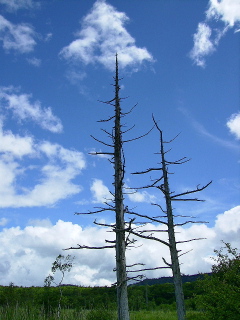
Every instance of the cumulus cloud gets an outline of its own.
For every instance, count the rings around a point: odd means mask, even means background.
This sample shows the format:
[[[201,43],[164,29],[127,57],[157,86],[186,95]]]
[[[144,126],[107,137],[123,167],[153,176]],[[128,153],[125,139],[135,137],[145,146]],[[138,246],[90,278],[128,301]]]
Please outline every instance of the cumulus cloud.
[[[236,27],[234,32],[237,32],[240,24],[240,2],[237,0],[210,0],[209,2],[208,9],[205,13],[206,17],[204,22],[199,22],[197,31],[194,35],[194,44],[193,48],[190,53],[190,56],[194,63],[199,66],[204,67],[206,63],[206,57],[211,54],[215,51],[218,45],[220,40],[230,28]]]
[[[1,15],[0,16],[0,42],[1,40],[3,44],[3,48],[7,53],[11,50],[21,53],[28,53],[34,50],[35,44],[36,46],[36,42],[35,40],[36,34],[32,26],[27,24],[21,23],[23,24],[14,24],[9,21],[6,19]]]
[[[236,114],[231,115],[230,119],[227,122],[227,126],[230,130],[231,133],[235,135],[236,139],[240,140],[240,112],[238,113],[234,113]]]
[[[133,202],[142,202],[153,203],[156,199],[156,197],[155,196],[150,194],[146,191],[141,191],[143,192],[135,191],[137,192],[129,193],[127,192],[129,199]]]
[[[77,244],[92,246],[100,246],[105,244],[105,239],[114,240],[114,233],[109,233],[107,228],[91,227],[82,227],[71,222],[66,222],[59,220],[54,226],[49,220],[37,221],[33,221],[23,229],[19,227],[4,228],[0,233],[0,240],[2,244],[0,255],[0,272],[2,281],[1,285],[7,285],[11,282],[17,285],[29,286],[36,285],[42,286],[44,278],[49,274],[52,263],[60,252],[63,254],[62,249],[72,247],[77,247]],[[183,252],[193,250],[187,254],[180,258],[182,274],[194,274],[200,272],[209,272],[211,269],[211,260],[209,257],[213,255],[213,250],[222,246],[221,240],[231,243],[233,247],[240,247],[239,235],[240,229],[240,206],[237,206],[218,215],[214,227],[209,227],[204,224],[197,225],[193,224],[187,228],[177,227],[177,240],[182,241],[205,236],[206,240],[184,243],[178,246]],[[109,285],[115,282],[115,274],[113,270],[115,263],[114,259],[115,255],[114,249],[100,250],[84,250],[71,250],[66,253],[71,254],[76,257],[74,265],[70,273],[66,273],[65,283],[88,286],[99,285]],[[143,239],[139,239],[137,247],[127,251],[127,258],[128,264],[133,264],[138,262],[145,263],[147,267],[156,267],[162,265],[162,256],[169,262],[169,255],[168,248],[156,242]],[[144,274],[149,278],[165,276],[171,275],[170,270],[163,269],[156,271],[145,271]],[[157,227],[151,224],[147,224],[144,228],[150,230]],[[161,232],[163,239],[167,240],[167,235]],[[164,229],[161,225],[157,229]]]
[[[20,9],[30,9],[35,8],[39,6],[39,2],[31,0],[0,0],[0,4],[2,4],[8,9],[6,10],[12,11],[16,11]]]
[[[113,198],[107,186],[104,185],[102,180],[98,179],[94,179],[94,180],[90,188],[91,191],[93,195],[93,202],[98,203],[105,203],[107,200],[107,202]]]
[[[220,229],[221,231],[222,232],[227,234],[232,232],[236,234],[240,229],[240,206],[237,206],[227,211],[223,214],[218,215],[217,217],[216,224],[216,228]]]
[[[32,137],[28,136],[26,136],[14,135],[10,130],[6,131],[3,130],[3,123],[4,122],[0,121],[0,153],[5,156],[4,157],[4,158],[8,158],[10,156],[16,158],[20,158],[24,156],[31,155],[34,151],[33,145],[33,141]]]
[[[144,61],[153,61],[153,58],[146,48],[140,48],[135,45],[135,40],[128,32],[124,26],[129,19],[125,13],[117,11],[112,5],[107,4],[105,0],[98,0],[95,3],[90,13],[85,16],[82,22],[82,27],[76,34],[76,40],[72,41],[69,45],[65,47],[61,50],[60,55],[67,60],[74,61],[79,61],[86,65],[94,63],[99,63],[109,70],[113,70],[115,65],[115,54],[118,53],[119,66],[123,68],[128,66],[132,67],[136,70]]]
[[[4,131],[3,127],[1,124],[0,137],[0,207],[4,208],[9,207],[24,207],[47,206],[52,206],[60,200],[81,192],[81,187],[72,182],[81,172],[85,167],[86,163],[83,154],[75,150],[71,150],[64,148],[60,145],[51,143],[47,141],[42,141],[36,142],[32,137],[16,135],[10,131]],[[26,176],[30,180],[24,184],[23,181]],[[32,166],[27,165],[29,159],[31,159]]]
[[[209,20],[210,18],[215,19],[221,19],[225,24],[231,26],[229,27],[233,27],[240,22],[240,2],[237,0],[210,0],[209,7],[209,8],[206,13]]]
[[[11,281],[18,285],[22,284],[27,286],[38,285],[43,286],[45,277],[49,274],[53,262],[59,253],[65,254],[62,249],[77,245],[79,243],[89,245],[104,245],[104,241],[106,236],[106,229],[88,228],[83,229],[81,226],[60,220],[54,225],[45,220],[42,224],[39,220],[21,230],[19,227],[4,229],[0,234],[1,242],[4,241],[4,249],[0,254],[0,273],[5,280],[0,283],[8,285]],[[103,251],[99,250],[90,255],[88,250],[73,250],[66,252],[75,256],[75,264],[71,272],[67,274],[65,279],[66,283],[86,285],[110,285],[114,280],[114,274],[103,278],[104,270],[112,270],[114,267],[114,253],[110,250]]]
[[[39,125],[44,129],[56,133],[62,132],[63,128],[61,120],[52,113],[52,109],[49,107],[46,108],[42,107],[40,102],[38,101],[31,103],[31,94],[20,94],[16,88],[10,87],[0,87],[0,106],[5,108],[11,110],[16,117],[20,120],[29,120],[35,122]]]

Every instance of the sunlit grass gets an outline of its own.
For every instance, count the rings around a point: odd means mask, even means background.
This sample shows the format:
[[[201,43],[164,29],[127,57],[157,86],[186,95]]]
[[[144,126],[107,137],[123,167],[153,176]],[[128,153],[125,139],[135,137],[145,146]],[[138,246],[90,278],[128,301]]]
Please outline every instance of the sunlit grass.
[[[4,306],[6,307],[0,307],[0,319],[3,320],[76,320],[74,319],[83,320],[117,320],[117,316],[116,311],[100,310],[99,313],[95,309],[93,313],[89,310],[62,309],[60,314],[58,314],[57,310],[44,311],[44,308],[26,307],[25,308],[16,306],[12,307]],[[177,320],[177,316],[175,311],[162,310],[158,310],[150,311],[143,310],[139,311],[134,311],[130,312],[130,320]],[[199,312],[195,311],[187,311],[187,320],[202,320],[204,319],[203,315]]]

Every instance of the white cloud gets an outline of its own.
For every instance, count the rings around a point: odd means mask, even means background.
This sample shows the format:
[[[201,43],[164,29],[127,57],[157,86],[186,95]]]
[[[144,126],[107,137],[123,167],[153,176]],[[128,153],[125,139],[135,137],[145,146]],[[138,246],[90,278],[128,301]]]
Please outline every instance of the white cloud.
[[[233,233],[237,234],[239,232],[240,228],[240,206],[237,206],[227,211],[223,214],[219,214],[217,217],[216,223],[216,227],[220,229],[222,233]]]
[[[0,134],[0,207],[4,208],[9,207],[21,207],[50,206],[55,205],[58,201],[78,193],[81,191],[81,187],[72,181],[79,175],[86,165],[83,153],[73,150],[66,149],[57,144],[53,144],[47,141],[36,143],[32,137],[15,135],[10,131],[4,131],[1,127]],[[26,160],[31,159],[32,166],[27,166],[23,160],[28,161]],[[23,182],[26,178],[28,182]]]
[[[234,27],[236,23],[240,23],[240,4],[239,0],[210,0],[209,7],[209,8],[206,13],[208,19],[221,19],[225,24],[231,26],[229,27]]]
[[[99,63],[108,69],[113,70],[115,65],[115,54],[118,53],[119,66],[123,68],[128,66],[133,67],[137,70],[137,67],[146,60],[152,62],[153,58],[146,48],[140,48],[135,45],[135,40],[127,31],[123,25],[129,20],[125,13],[117,11],[114,7],[102,0],[95,1],[95,3],[90,13],[86,15],[82,22],[82,28],[76,34],[77,39],[72,42],[61,50],[60,55],[67,60],[79,61],[85,64]]]
[[[22,137],[18,135],[14,135],[10,130],[6,131],[3,130],[3,124],[1,120],[0,122],[0,153],[3,153],[5,156],[5,158],[9,156],[12,157],[20,158],[27,155],[31,155],[34,151],[33,146],[33,141],[32,137],[28,136],[24,136]]]
[[[137,191],[132,193],[131,192],[127,192],[129,199],[133,202],[142,202],[153,203],[156,199],[157,198],[153,195],[150,195],[148,192],[144,191],[141,192]]]
[[[240,112],[238,113],[233,114],[227,122],[227,126],[230,130],[231,133],[235,135],[236,139],[240,140]]]
[[[30,102],[31,96],[30,94],[19,94],[17,89],[12,87],[0,87],[0,106],[10,109],[19,120],[30,120],[35,122],[39,125],[44,129],[56,133],[62,132],[63,128],[61,120],[52,113],[52,109],[50,107],[44,108],[42,107],[40,102],[36,101],[32,103]]]
[[[108,232],[108,228],[88,227],[83,228],[79,225],[60,220],[53,226],[49,220],[37,221],[31,221],[31,224],[22,229],[20,227],[4,228],[0,233],[1,248],[0,257],[0,273],[2,281],[2,285],[8,285],[11,281],[18,285],[28,286],[37,285],[43,285],[44,278],[48,275],[53,261],[59,253],[66,254],[71,254],[76,257],[74,266],[71,272],[67,274],[64,282],[79,285],[91,286],[98,285],[109,285],[115,281],[115,274],[113,271],[115,264],[114,258],[115,254],[114,249],[100,250],[73,250],[62,252],[61,250],[72,246],[77,248],[77,244],[92,246],[100,246],[105,245],[105,239],[114,240],[114,233]],[[222,246],[221,240],[231,243],[232,247],[239,248],[240,244],[239,234],[240,230],[240,206],[238,206],[218,215],[216,221],[215,226],[209,227],[203,224],[198,225],[194,224],[186,228],[178,227],[177,232],[177,241],[203,237],[207,239],[182,244],[178,247],[183,252],[193,250],[180,258],[182,274],[194,274],[200,272],[210,272],[212,260],[208,258],[213,255],[213,250]],[[169,253],[167,247],[156,242],[143,239],[139,239],[137,243],[137,247],[127,251],[127,263],[131,264],[139,262],[146,264],[146,267],[155,267],[163,265],[162,256],[169,262]],[[155,278],[163,276],[170,275],[170,271],[165,269],[157,271],[145,271],[144,274],[150,278]],[[144,228],[150,230],[157,227],[151,224],[147,224]],[[161,232],[163,239],[167,240],[167,234]],[[160,225],[157,229],[164,229]]]
[[[3,217],[3,218],[0,219],[0,226],[5,226],[8,222],[9,220],[8,219]]]
[[[54,35],[50,32],[48,33],[47,34],[44,39],[45,42],[47,42],[51,40],[53,36]]]
[[[206,16],[205,21],[198,24],[198,29],[194,36],[194,46],[189,55],[196,65],[203,67],[205,66],[205,61],[207,56],[213,53],[216,49],[218,45],[220,40],[231,27],[236,27],[236,33],[240,24],[240,4],[239,0],[209,0],[209,9],[205,12]],[[217,21],[223,24],[221,26],[217,25]]]
[[[62,253],[62,249],[72,246],[77,246],[77,243],[88,245],[104,245],[104,241],[106,236],[106,229],[90,228],[82,229],[82,226],[59,220],[56,225],[52,225],[47,220],[45,223],[37,222],[22,229],[18,227],[3,230],[0,234],[1,243],[4,243],[4,250],[1,250],[0,257],[0,273],[4,280],[2,284],[8,285],[11,281],[18,285],[23,284],[27,286],[38,285],[43,286],[45,277],[49,274],[52,264],[59,253],[64,254],[71,254],[75,256],[74,266],[71,272],[66,274],[65,283],[69,283],[85,285],[110,285],[114,280],[114,273],[107,278],[102,276],[105,270],[112,270],[114,267],[114,253],[111,249],[106,251],[98,250],[89,255],[89,251],[85,250],[73,250]],[[112,236],[108,234],[108,240]],[[96,236],[92,237],[93,233]]]
[[[27,24],[14,24],[9,21],[6,19],[1,15],[0,16],[0,39],[3,43],[3,47],[6,52],[13,50],[20,53],[28,53],[34,50],[34,46],[36,45],[36,40],[35,42],[34,38],[36,35],[34,30],[33,27]]]
[[[94,200],[93,201],[93,202],[98,203],[103,203],[107,201],[107,202],[111,200],[113,198],[108,188],[104,185],[102,180],[96,179],[95,178],[92,184],[90,189],[93,195]]]
[[[195,62],[198,66],[205,66],[205,56],[210,54],[214,52],[215,51],[215,47],[210,38],[212,32],[210,27],[204,23],[199,23],[197,32],[194,36],[194,46],[190,54],[190,56]]]
[[[0,4],[1,4],[5,5],[8,10],[11,11],[16,11],[20,9],[31,9],[39,6],[39,2],[31,0],[0,0]]]
[[[39,67],[41,64],[41,59],[35,58],[31,58],[27,59],[28,63],[34,66]]]

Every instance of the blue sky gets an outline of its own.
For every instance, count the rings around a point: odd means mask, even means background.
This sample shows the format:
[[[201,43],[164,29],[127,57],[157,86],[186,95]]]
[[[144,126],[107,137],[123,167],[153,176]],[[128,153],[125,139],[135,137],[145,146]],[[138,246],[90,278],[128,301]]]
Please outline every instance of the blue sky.
[[[168,160],[173,161],[184,157],[191,158],[190,162],[173,168],[170,183],[171,189],[179,193],[213,181],[198,197],[207,200],[203,203],[176,203],[175,214],[194,215],[198,220],[210,222],[178,229],[181,240],[197,236],[208,238],[201,242],[185,244],[183,250],[194,249],[183,258],[182,272],[189,274],[210,270],[212,249],[221,246],[221,239],[239,247],[240,215],[239,147],[240,131],[239,90],[239,54],[240,4],[238,0],[180,1],[149,1],[127,0],[91,1],[64,0],[58,1],[0,0],[0,53],[1,69],[0,92],[0,233],[2,250],[0,261],[0,284],[7,284],[12,281],[18,285],[42,285],[56,256],[65,248],[79,244],[100,245],[109,234],[93,225],[93,220],[112,222],[114,217],[108,214],[93,216],[76,216],[73,212],[85,212],[103,204],[112,189],[112,179],[113,169],[106,158],[88,154],[93,151],[109,151],[92,139],[91,134],[101,140],[107,139],[101,129],[109,129],[108,125],[96,122],[112,115],[113,110],[102,102],[113,98],[114,55],[118,51],[121,85],[122,107],[125,112],[137,105],[131,114],[124,119],[128,127],[135,126],[126,136],[126,140],[142,135],[152,127],[152,113],[164,132],[165,140],[169,140],[181,133],[171,146],[172,150],[168,154]],[[114,251],[101,252],[73,251],[77,261],[66,281],[81,285],[107,285],[114,281]],[[155,153],[159,151],[158,133],[154,131],[140,140],[125,144],[126,168],[125,182],[127,187],[138,187],[149,184],[149,177],[136,177],[130,173],[155,166],[159,159]],[[141,240],[143,246],[128,252],[128,261],[135,263],[142,259],[153,267],[161,264],[161,255],[168,257],[167,249],[158,244]],[[156,209],[150,203],[163,203],[162,195],[155,190],[149,189],[126,196],[125,204],[141,213],[156,214]],[[168,271],[145,273],[149,277],[169,275]]]

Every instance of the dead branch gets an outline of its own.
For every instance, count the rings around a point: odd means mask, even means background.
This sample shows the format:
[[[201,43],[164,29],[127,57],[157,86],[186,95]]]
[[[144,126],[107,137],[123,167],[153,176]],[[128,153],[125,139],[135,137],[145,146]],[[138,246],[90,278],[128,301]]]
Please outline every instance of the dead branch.
[[[114,154],[115,153],[107,152],[91,152],[87,154],[94,155],[109,155],[113,156]]]
[[[108,144],[98,139],[91,135],[90,135],[93,139],[100,143],[112,148],[113,148],[113,145]]]
[[[193,239],[181,241],[176,241],[176,244],[181,243],[185,243],[198,240],[204,240],[207,238],[193,238]]]
[[[171,267],[167,266],[169,267],[159,267],[149,268],[145,268],[137,270],[127,270],[128,273],[140,272],[144,271],[148,271],[162,269],[168,269]]]
[[[136,232],[132,230],[131,233],[141,238],[147,239],[150,240],[154,240],[159,242],[169,247],[170,247],[170,244],[167,242],[158,238],[151,236],[145,236]]]
[[[157,219],[150,217],[146,215],[144,215],[134,212],[129,211],[126,213],[131,214],[138,216],[142,218],[145,218],[154,222],[155,222],[161,223],[167,225],[167,222],[161,221]]]
[[[136,172],[130,174],[143,174],[153,171],[158,171],[163,169],[161,168],[149,168],[144,171]]]
[[[205,185],[204,186],[200,188],[197,185],[197,188],[193,190],[188,191],[172,196],[171,199],[173,200],[177,197],[190,194],[194,193],[199,192],[207,188],[212,182],[211,180],[210,182]],[[197,200],[193,199],[196,201],[203,201],[201,200]],[[186,201],[188,200],[183,200]]]
[[[78,247],[70,247],[62,250],[80,249],[98,249],[96,250],[100,249],[115,248],[115,245],[111,246],[103,246],[97,247],[93,246],[79,245],[78,243]]]
[[[174,224],[174,226],[182,226],[190,223],[194,224],[195,223],[209,223],[205,221],[196,221],[188,220],[190,221],[186,221],[182,223]]]
[[[137,140],[138,140],[146,136],[153,130],[154,126],[148,131],[148,132],[142,135],[135,138],[123,141],[123,143],[131,142]]]

